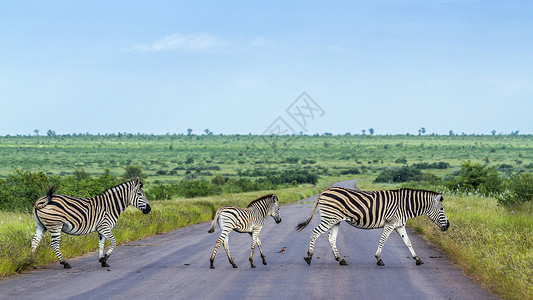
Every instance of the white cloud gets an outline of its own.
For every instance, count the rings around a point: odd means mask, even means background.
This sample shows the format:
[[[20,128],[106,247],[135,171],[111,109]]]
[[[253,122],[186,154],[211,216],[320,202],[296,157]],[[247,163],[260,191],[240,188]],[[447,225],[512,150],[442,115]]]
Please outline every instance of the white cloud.
[[[149,44],[145,43],[137,44],[127,49],[130,51],[137,51],[141,52],[148,51],[183,50],[194,51],[203,51],[218,47],[226,47],[226,42],[209,33],[205,33],[185,35],[179,33],[175,33],[155,41]]]

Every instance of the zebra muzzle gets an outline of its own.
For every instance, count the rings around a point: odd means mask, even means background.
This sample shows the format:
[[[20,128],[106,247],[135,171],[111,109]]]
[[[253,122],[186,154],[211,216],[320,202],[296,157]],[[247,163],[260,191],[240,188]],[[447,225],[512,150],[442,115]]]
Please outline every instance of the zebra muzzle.
[[[449,223],[448,219],[446,225],[442,226],[440,229],[443,231],[447,231],[450,225],[450,221]]]
[[[142,214],[148,214],[151,210],[151,208],[149,204],[147,204],[145,209],[141,211],[144,213]]]

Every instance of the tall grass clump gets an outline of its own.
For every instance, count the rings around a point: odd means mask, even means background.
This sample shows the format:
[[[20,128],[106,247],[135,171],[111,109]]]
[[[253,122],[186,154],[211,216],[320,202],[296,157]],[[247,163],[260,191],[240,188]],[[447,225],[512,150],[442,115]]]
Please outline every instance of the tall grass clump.
[[[512,210],[497,204],[497,200],[493,198],[473,196],[455,196],[449,197],[445,196],[444,204],[451,226],[447,232],[443,233],[428,220],[421,218],[413,219],[408,223],[427,236],[429,240],[445,251],[467,274],[473,277],[494,293],[509,299],[533,299],[533,220],[532,216],[533,212],[531,202],[516,206]]]

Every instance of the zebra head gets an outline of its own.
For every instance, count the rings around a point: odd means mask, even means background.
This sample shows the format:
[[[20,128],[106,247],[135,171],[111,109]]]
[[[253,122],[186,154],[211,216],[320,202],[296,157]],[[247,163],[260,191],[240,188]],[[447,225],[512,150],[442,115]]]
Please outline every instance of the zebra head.
[[[132,196],[130,202],[130,204],[142,211],[144,214],[148,214],[151,210],[151,208],[148,202],[144,192],[142,189],[143,184],[142,183],[138,177],[134,180],[133,185],[133,191]]]
[[[450,224],[444,210],[444,208],[442,204],[443,198],[441,194],[438,194],[432,201],[429,209],[428,216],[442,231],[446,231],[449,228]]]
[[[272,197],[271,199],[273,203],[272,204],[270,207],[270,210],[269,215],[274,219],[276,223],[280,223],[282,220],[279,214],[279,210],[278,199],[276,195],[272,195]]]

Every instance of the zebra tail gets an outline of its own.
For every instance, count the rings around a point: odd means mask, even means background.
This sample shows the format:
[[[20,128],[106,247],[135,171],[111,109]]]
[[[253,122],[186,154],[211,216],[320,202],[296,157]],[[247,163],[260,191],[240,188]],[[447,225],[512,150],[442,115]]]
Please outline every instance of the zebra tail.
[[[49,203],[53,196],[57,188],[55,187],[57,186],[53,186],[48,190],[46,199],[44,203],[38,204],[38,201],[34,206],[34,208],[37,209],[41,209],[43,208]]]
[[[313,217],[315,212],[318,205],[318,201],[320,197],[321,196],[319,196],[316,201],[313,208],[311,213],[307,218],[307,219],[297,224],[296,228],[295,228],[297,232],[299,232],[303,230],[311,221]]]
[[[215,215],[211,224],[211,226],[208,231],[208,233],[213,233],[215,230],[215,224],[219,216],[219,211],[221,210],[217,211]]]

